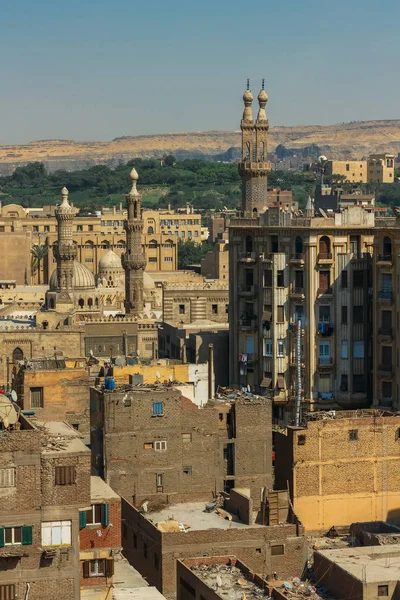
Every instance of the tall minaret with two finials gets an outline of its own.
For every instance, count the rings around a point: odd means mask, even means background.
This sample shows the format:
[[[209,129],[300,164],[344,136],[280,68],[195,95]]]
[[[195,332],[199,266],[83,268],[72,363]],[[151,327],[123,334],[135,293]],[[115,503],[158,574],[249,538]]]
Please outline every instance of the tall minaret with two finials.
[[[55,210],[55,214],[57,222],[58,239],[53,248],[53,253],[57,263],[57,298],[58,302],[71,303],[73,290],[73,269],[77,251],[76,245],[73,239],[73,226],[74,218],[78,210],[69,204],[67,188],[64,186],[61,191],[62,202]]]
[[[142,249],[142,239],[143,225],[141,203],[141,197],[137,189],[137,181],[139,177],[137,171],[133,168],[130,173],[130,178],[132,182],[132,187],[130,192],[126,195],[127,213],[127,218],[124,225],[126,233],[126,251],[122,258],[122,264],[125,271],[125,313],[128,315],[139,317],[143,311],[144,303],[144,289],[143,275],[146,265],[146,259]]]
[[[253,97],[250,88],[248,79],[247,88],[243,96],[245,106],[241,122],[242,140],[242,155],[238,170],[242,180],[242,210],[245,216],[256,217],[267,209],[267,192],[268,178],[267,143],[269,126],[265,108],[268,100],[268,96],[264,88],[264,79],[262,79],[262,88],[258,96],[259,108],[256,121],[253,121],[252,108]]]

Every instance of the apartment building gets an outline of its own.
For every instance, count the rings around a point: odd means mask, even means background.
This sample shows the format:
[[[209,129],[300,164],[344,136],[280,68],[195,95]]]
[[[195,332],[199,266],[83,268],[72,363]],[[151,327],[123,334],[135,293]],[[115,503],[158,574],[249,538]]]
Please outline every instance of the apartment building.
[[[272,464],[271,403],[269,399],[243,394],[220,397],[200,408],[168,384],[148,385],[118,386],[113,390],[91,387],[91,439],[93,466],[111,487],[135,506],[139,506],[146,501],[151,505],[163,503],[211,500],[216,491],[228,491],[235,486],[250,488],[256,510],[260,505],[260,488],[272,488]]]
[[[298,368],[301,368],[301,393],[303,402],[315,408],[324,408],[368,406],[372,401],[372,358],[371,345],[372,323],[372,259],[374,244],[374,215],[366,212],[360,207],[352,207],[330,217],[314,216],[312,208],[308,210],[308,216],[297,217],[278,209],[270,209],[258,219],[239,218],[232,221],[230,229],[230,300],[229,304],[230,342],[230,382],[240,388],[248,386],[273,398],[276,418],[285,419],[293,418],[293,402],[298,389]],[[297,353],[298,333],[300,337],[301,357]]]
[[[326,162],[325,169],[326,174],[332,176],[339,175],[345,178],[345,181],[353,183],[394,183],[394,154],[383,153],[381,154],[371,154],[367,160],[330,160]]]
[[[291,498],[295,512],[307,531],[327,531],[333,526],[349,525],[354,522],[397,520],[400,501],[400,417],[394,413],[381,410],[365,410],[351,411],[347,410],[308,414],[304,426],[298,427],[289,426],[285,431],[277,433],[275,437],[275,484],[278,489],[288,481]]]
[[[7,410],[7,419],[3,418],[6,399],[2,403],[0,433],[0,488],[0,598],[10,600],[25,598],[32,600],[54,600],[60,597],[61,589],[63,600],[80,600],[79,566],[79,511],[90,505],[90,452],[73,429],[62,423],[31,421],[16,411],[9,402]]]

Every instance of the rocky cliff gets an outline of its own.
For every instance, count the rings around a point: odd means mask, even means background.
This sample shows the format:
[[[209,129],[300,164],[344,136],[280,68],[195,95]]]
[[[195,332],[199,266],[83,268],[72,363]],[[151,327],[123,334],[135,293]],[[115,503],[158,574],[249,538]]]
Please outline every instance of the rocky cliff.
[[[175,154],[179,158],[212,158],[237,157],[240,140],[240,131],[209,131],[192,133],[174,133],[155,135],[116,138],[110,142],[79,142],[64,140],[45,140],[31,142],[25,145],[0,145],[0,174],[10,174],[16,166],[35,161],[43,162],[50,171],[61,169],[81,169],[96,164],[115,165],[135,157],[159,157],[167,153]],[[372,152],[400,152],[400,120],[357,122],[326,126],[314,126],[272,127],[270,131],[269,151],[272,152],[279,143],[290,149],[301,149],[316,144],[324,154],[331,158],[360,158]]]

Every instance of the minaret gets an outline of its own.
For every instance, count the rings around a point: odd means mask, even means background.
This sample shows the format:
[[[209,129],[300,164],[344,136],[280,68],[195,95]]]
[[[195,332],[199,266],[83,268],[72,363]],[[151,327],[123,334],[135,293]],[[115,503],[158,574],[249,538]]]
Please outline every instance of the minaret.
[[[239,166],[239,173],[242,179],[242,210],[245,216],[256,217],[267,209],[267,182],[268,168],[267,155],[268,121],[265,110],[268,96],[264,88],[264,80],[262,80],[262,88],[258,96],[259,109],[255,123],[253,120],[251,107],[253,99],[248,80],[246,90],[243,96],[245,106],[241,122],[242,140],[242,156]]]
[[[73,240],[73,222],[78,210],[69,204],[68,199],[68,189],[64,186],[61,191],[62,202],[55,210],[55,214],[57,222],[58,238],[57,242],[53,245],[53,253],[57,263],[57,283],[58,301],[68,302],[72,301],[71,295],[73,291],[73,272],[74,262],[77,252],[76,245]]]
[[[142,240],[143,224],[141,206],[141,197],[136,188],[138,177],[137,171],[133,168],[130,173],[130,178],[132,182],[132,187],[130,192],[126,195],[127,213],[127,219],[124,225],[126,233],[126,251],[122,258],[122,264],[125,271],[125,313],[134,316],[139,316],[143,309],[144,304],[143,299],[143,275],[146,264],[146,259],[142,249]]]

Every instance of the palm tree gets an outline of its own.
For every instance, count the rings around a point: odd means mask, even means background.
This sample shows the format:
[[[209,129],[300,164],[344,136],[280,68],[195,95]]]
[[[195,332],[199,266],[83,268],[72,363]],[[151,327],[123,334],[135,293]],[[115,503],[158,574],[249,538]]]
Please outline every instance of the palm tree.
[[[32,273],[38,272],[38,284],[40,285],[41,281],[40,280],[40,276],[41,262],[48,253],[48,246],[41,244],[34,244],[31,249],[32,258],[31,261],[32,269]]]

